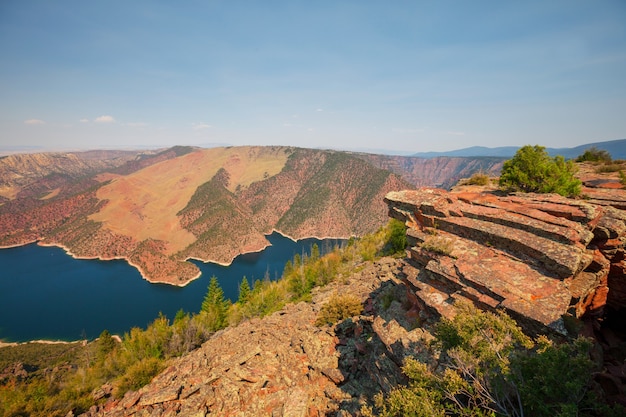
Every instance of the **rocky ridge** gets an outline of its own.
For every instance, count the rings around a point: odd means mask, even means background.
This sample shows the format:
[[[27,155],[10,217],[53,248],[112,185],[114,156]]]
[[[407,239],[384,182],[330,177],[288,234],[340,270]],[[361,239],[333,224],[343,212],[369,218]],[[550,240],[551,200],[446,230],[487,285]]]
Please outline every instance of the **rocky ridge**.
[[[208,415],[243,416],[287,416],[354,415],[379,392],[387,392],[406,380],[400,369],[406,356],[417,356],[421,361],[436,363],[428,345],[431,335],[420,325],[453,314],[452,303],[462,298],[488,310],[503,308],[518,320],[529,334],[550,333],[560,338],[581,334],[594,337],[600,349],[594,350],[595,359],[605,366],[594,377],[612,401],[626,402],[625,336],[623,329],[623,311],[626,306],[625,275],[626,214],[619,208],[626,191],[612,189],[612,198],[574,200],[552,195],[503,195],[494,190],[461,187],[453,191],[427,188],[387,193],[389,216],[405,221],[410,245],[405,259],[384,258],[378,262],[355,265],[352,274],[314,291],[311,303],[295,303],[264,319],[255,319],[219,332],[199,349],[173,363],[145,387],[118,400],[109,398],[105,389],[93,393],[102,401],[83,416],[204,416]],[[314,326],[316,315],[333,294],[355,294],[363,301],[364,313],[329,327]]]
[[[401,260],[385,258],[378,262],[360,265],[358,272],[314,292],[312,302],[293,304],[263,319],[254,319],[218,332],[199,349],[175,361],[148,385],[136,392],[127,393],[121,400],[109,399],[99,406],[94,406],[82,416],[204,416],[209,415],[232,416],[298,416],[353,415],[379,391],[387,391],[405,380],[400,368],[406,355],[426,351],[424,341],[429,339],[429,333],[414,326],[413,317],[407,309],[406,287],[397,278],[402,264]],[[333,294],[348,292],[360,297],[365,307],[363,314],[344,321],[335,326],[318,327],[314,325],[317,313]],[[381,301],[386,297],[394,300],[389,303]],[[102,396],[98,389],[93,395]]]
[[[410,289],[413,304],[422,318],[450,317],[455,313],[452,304],[458,300],[467,300],[486,310],[503,309],[518,321],[528,334],[551,334],[557,336],[571,337],[581,334],[597,341],[596,360],[605,366],[595,379],[614,400],[626,404],[626,335],[625,329],[626,289],[626,190],[613,187],[614,180],[582,174],[584,198],[575,200],[555,195],[524,194],[504,195],[497,191],[465,187],[450,191],[428,188],[389,193],[386,197],[391,216],[406,222],[409,244],[407,261],[402,272],[403,280]]]

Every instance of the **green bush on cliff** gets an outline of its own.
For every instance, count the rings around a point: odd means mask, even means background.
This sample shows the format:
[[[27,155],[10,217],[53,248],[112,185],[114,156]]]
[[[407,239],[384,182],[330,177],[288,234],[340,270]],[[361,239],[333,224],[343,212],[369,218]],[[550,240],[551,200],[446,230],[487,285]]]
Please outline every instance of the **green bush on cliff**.
[[[576,162],[600,162],[609,163],[612,161],[612,157],[608,151],[599,149],[593,146],[587,149],[586,149],[584,153],[580,155],[576,158]]]
[[[383,247],[382,254],[391,256],[392,255],[404,255],[404,251],[407,245],[406,231],[406,227],[404,223],[395,219],[391,219],[386,227],[385,244]]]
[[[550,157],[544,147],[537,145],[533,146],[527,145],[518,150],[514,157],[504,163],[499,182],[501,187],[511,191],[546,193],[555,193],[565,196],[575,196],[581,193],[581,181],[575,178],[576,166],[572,161],[566,161],[562,156]]]
[[[363,311],[362,301],[357,297],[351,294],[346,294],[340,295],[336,294],[331,297],[327,303],[323,305],[318,314],[315,324],[318,326],[331,325],[335,324],[344,319],[358,315]]]
[[[484,416],[532,416],[537,417],[606,415],[620,410],[611,410],[595,400],[592,390],[592,371],[596,368],[590,357],[591,343],[583,337],[568,343],[555,344],[543,336],[534,341],[524,335],[513,319],[501,312],[496,314],[479,310],[471,304],[456,304],[457,314],[452,320],[442,319],[435,328],[435,340],[432,347],[441,352],[438,368],[432,368],[411,358],[406,361],[403,370],[409,381],[407,386],[395,388],[387,395],[377,394],[374,409],[363,408],[365,415],[379,415],[384,417],[407,416],[442,417],[447,415],[475,417]]]

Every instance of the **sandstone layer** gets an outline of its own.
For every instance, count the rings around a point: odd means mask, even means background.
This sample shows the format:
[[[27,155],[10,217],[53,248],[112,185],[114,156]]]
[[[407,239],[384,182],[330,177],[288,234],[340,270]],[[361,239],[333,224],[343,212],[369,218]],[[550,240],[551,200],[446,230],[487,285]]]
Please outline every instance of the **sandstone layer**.
[[[607,305],[617,309],[624,308],[626,300],[624,296],[624,251],[626,239],[626,212],[620,209],[626,190],[615,190],[600,203],[598,198],[587,200],[574,200],[555,195],[521,194],[504,196],[491,192],[449,192],[438,189],[423,189],[388,193],[386,199],[392,216],[408,224],[409,260],[416,268],[407,268],[405,275],[420,302],[432,311],[445,316],[451,313],[451,303],[456,299],[466,298],[487,309],[503,308],[526,326],[536,331],[549,330],[567,334],[564,317],[603,317]]]

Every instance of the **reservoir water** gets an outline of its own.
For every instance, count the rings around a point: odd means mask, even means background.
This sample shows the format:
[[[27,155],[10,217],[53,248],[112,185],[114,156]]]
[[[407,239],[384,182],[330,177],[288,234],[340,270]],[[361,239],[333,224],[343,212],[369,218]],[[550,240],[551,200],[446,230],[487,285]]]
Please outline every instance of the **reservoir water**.
[[[142,278],[137,270],[122,260],[113,261],[79,260],[70,257],[61,248],[32,245],[0,250],[0,341],[24,341],[41,339],[56,340],[73,340],[97,337],[104,328],[115,334],[122,334],[134,327],[144,327],[156,318],[160,311],[172,320],[177,311],[198,312],[212,276],[217,276],[227,298],[236,301],[240,282],[245,275],[251,285],[255,279],[275,279],[281,276],[285,263],[297,254],[309,254],[313,244],[317,243],[322,253],[343,241],[330,239],[306,239],[295,242],[276,233],[268,236],[271,246],[261,252],[239,255],[229,267],[210,263],[194,262],[201,268],[202,276],[184,287],[176,287],[164,284],[150,284]]]

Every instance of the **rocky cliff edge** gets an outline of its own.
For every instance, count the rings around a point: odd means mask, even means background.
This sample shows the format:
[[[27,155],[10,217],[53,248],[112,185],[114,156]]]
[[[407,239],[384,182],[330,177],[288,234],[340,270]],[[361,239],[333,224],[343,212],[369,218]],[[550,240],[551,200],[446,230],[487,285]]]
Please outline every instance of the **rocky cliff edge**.
[[[432,336],[421,325],[441,316],[452,316],[454,300],[466,299],[485,309],[506,309],[530,334],[550,333],[558,337],[579,334],[595,337],[599,347],[596,359],[605,366],[594,378],[615,401],[624,401],[626,374],[623,312],[626,305],[625,262],[626,216],[622,206],[626,200],[626,190],[589,190],[588,199],[573,200],[553,195],[499,195],[497,191],[465,189],[449,192],[438,189],[424,189],[387,193],[390,216],[405,221],[410,245],[405,259],[384,258],[378,262],[356,265],[352,274],[314,292],[311,303],[296,303],[264,319],[254,319],[218,333],[199,349],[175,361],[142,390],[127,393],[122,399],[109,399],[92,408],[85,416],[209,416],[294,416],[353,415],[378,392],[386,392],[405,380],[400,368],[408,355],[427,361],[435,360],[427,345]],[[336,293],[357,295],[363,301],[364,313],[333,326],[319,327],[313,324],[321,307]]]

